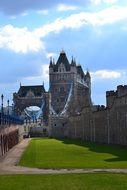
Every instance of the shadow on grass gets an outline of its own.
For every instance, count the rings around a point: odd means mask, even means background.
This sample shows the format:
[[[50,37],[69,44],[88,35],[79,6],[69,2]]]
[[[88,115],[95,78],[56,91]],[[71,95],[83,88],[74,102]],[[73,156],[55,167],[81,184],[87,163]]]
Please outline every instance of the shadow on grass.
[[[103,161],[110,162],[126,161],[127,161],[127,147],[118,145],[109,145],[97,143],[90,142],[86,142],[81,140],[75,139],[56,139],[58,140],[65,144],[70,145],[68,144],[73,144],[79,146],[85,147],[86,149],[86,147],[91,151],[98,153],[107,153],[112,155],[116,157],[117,158],[112,158],[106,159]]]
[[[31,137],[32,141],[42,140],[49,139],[48,137],[32,137],[32,139]]]

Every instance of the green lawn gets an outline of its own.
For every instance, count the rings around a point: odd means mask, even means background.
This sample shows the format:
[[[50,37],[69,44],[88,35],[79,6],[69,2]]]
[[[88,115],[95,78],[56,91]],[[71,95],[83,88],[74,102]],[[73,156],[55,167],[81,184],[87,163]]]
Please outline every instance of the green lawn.
[[[119,146],[104,145],[92,143],[85,142],[78,140],[70,140],[66,139],[62,140],[50,139],[44,139],[38,138],[40,139],[32,139],[32,140],[23,155],[21,159],[19,164],[23,166],[33,167],[44,168],[127,168],[127,148]]]
[[[42,175],[37,175],[33,174],[35,175],[4,175],[0,176],[0,190],[68,190],[66,189],[73,190],[126,190],[127,188],[127,175],[125,174],[62,174],[50,175],[52,174]]]

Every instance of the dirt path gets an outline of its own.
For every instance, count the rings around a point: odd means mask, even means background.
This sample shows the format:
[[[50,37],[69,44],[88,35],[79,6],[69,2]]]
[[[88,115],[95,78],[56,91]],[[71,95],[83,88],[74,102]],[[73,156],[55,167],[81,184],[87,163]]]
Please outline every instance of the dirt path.
[[[14,147],[5,155],[1,158],[0,159],[0,172],[1,176],[3,174],[56,174],[73,173],[100,173],[104,172],[113,173],[127,173],[127,169],[58,169],[60,170],[52,169],[46,169],[30,168],[26,167],[18,166],[17,165],[19,161],[21,156],[25,149],[28,145],[30,141],[30,139],[26,139]]]

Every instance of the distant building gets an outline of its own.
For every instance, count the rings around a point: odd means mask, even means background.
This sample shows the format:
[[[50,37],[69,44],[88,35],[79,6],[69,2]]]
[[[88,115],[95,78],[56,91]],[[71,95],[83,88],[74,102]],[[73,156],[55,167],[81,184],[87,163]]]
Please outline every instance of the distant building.
[[[47,92],[45,90],[44,85],[28,86],[24,86],[20,85],[20,87],[17,93],[15,92],[13,95],[14,107],[14,111],[16,115],[21,115],[25,117],[25,108],[32,106],[37,106],[41,108],[43,104],[42,113],[43,111],[43,118],[47,123],[48,117],[48,112],[49,114],[48,108],[49,96]]]
[[[89,72],[87,70],[87,73],[85,75],[81,65],[77,65],[75,60],[73,57],[70,63],[69,62],[65,52],[63,50],[60,54],[58,59],[56,63],[51,59],[50,61],[49,70],[49,83],[50,89],[49,91],[51,95],[51,103],[52,107],[57,114],[59,114],[63,112],[61,111],[65,111],[65,106],[69,108],[66,111],[67,113],[70,106],[69,103],[77,102],[79,101],[80,103],[78,104],[82,103],[82,107],[80,104],[78,108],[77,106],[77,111],[81,109],[85,104],[91,104],[91,100],[90,96],[91,92],[91,80]],[[69,95],[71,96],[70,101],[71,102],[68,102]],[[87,100],[87,102],[84,101]],[[68,105],[65,104],[67,103]]]
[[[49,89],[50,96],[49,111],[50,109],[49,119],[50,135],[53,136],[62,137],[67,136],[67,130],[68,118],[72,115],[81,114],[82,109],[86,106],[90,106],[92,104],[91,101],[91,79],[90,74],[87,70],[86,75],[84,72],[81,66],[82,65],[77,65],[75,60],[73,57],[70,63],[68,59],[65,52],[63,50],[60,54],[58,59],[56,63],[52,59],[50,60],[49,71],[49,84],[50,88]]]

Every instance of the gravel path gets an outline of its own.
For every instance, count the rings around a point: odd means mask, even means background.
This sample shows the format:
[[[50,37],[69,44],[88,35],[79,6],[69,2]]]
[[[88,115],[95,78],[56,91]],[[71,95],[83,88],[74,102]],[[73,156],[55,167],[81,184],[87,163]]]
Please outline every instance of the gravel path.
[[[30,168],[26,167],[18,166],[17,165],[19,161],[21,156],[23,153],[25,149],[28,145],[30,141],[30,139],[26,139],[24,140],[10,150],[7,154],[0,158],[0,172],[1,176],[3,174],[56,174],[73,173],[101,173],[105,172],[112,173],[127,173],[127,169],[57,169],[46,169]]]

